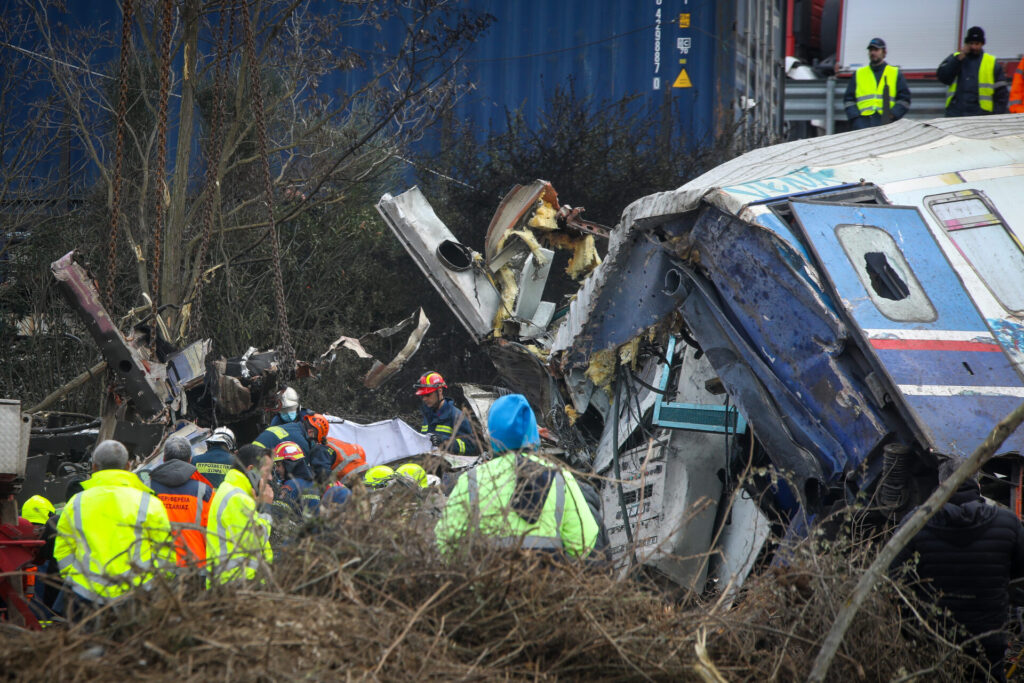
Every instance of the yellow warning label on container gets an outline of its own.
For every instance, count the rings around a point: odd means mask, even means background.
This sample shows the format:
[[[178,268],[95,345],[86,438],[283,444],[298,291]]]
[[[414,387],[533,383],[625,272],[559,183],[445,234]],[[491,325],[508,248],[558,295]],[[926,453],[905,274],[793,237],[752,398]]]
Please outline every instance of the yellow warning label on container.
[[[681,68],[680,72],[673,84],[672,88],[688,88],[693,86],[686,71],[685,67]]]
[[[679,28],[689,28],[690,24],[690,13],[681,13],[679,16]]]

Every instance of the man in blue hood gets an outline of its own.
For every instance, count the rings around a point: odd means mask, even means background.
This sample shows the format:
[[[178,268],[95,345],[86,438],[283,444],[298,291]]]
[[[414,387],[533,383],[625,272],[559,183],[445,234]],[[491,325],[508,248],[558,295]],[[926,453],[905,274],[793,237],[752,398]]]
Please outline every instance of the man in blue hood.
[[[914,586],[922,597],[949,611],[956,623],[965,629],[968,637],[975,638],[982,648],[991,668],[988,672],[995,680],[1005,681],[1004,658],[1009,639],[1006,627],[1009,616],[1009,582],[1024,575],[1024,528],[1013,513],[984,502],[977,480],[968,480],[961,485],[941,510],[936,513],[899,554],[892,564],[893,571],[914,557],[918,557],[916,572],[921,581]],[[940,467],[940,478],[944,480],[951,475],[960,461],[951,458]]]
[[[438,545],[443,554],[450,554],[454,546],[468,533],[477,532],[486,537],[489,545],[551,552],[583,559],[593,552],[599,532],[599,527],[573,475],[567,470],[531,452],[541,444],[534,412],[521,394],[500,397],[490,408],[488,423],[492,447],[497,457],[461,475],[434,530]]]

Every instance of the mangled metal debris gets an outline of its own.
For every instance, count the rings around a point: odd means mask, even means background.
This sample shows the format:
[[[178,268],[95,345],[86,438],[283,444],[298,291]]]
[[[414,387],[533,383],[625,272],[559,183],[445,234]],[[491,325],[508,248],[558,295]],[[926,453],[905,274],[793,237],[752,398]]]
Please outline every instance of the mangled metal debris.
[[[338,348],[344,348],[354,353],[360,358],[372,360],[372,366],[365,376],[363,382],[366,387],[372,389],[376,388],[401,369],[411,356],[416,353],[430,325],[429,321],[421,307],[409,317],[395,325],[372,332],[359,339],[346,336],[340,337],[320,356],[319,365],[333,362]],[[415,326],[403,347],[389,363],[385,364],[373,357],[362,345],[362,340],[369,337],[390,338],[415,322]]]
[[[816,517],[859,496],[868,501],[878,487],[880,520],[895,518],[934,487],[936,457],[967,455],[1024,396],[1024,298],[1024,237],[1010,226],[1024,223],[1018,198],[1024,191],[1024,123],[1013,117],[912,122],[772,147],[743,155],[676,190],[645,197],[626,208],[600,264],[578,240],[588,231],[572,231],[569,211],[559,212],[550,184],[541,181],[513,190],[497,209],[481,253],[459,244],[487,296],[445,297],[461,318],[475,317],[474,337],[483,344],[510,388],[526,395],[541,422],[573,448],[566,459],[603,477],[604,515],[620,567],[638,562],[699,591],[707,578],[728,596],[738,589],[766,541],[770,521],[798,537]],[[414,187],[415,205],[386,194],[377,207],[426,273],[446,272],[446,264],[429,249],[414,248],[426,212],[439,224],[422,195]],[[569,301],[544,301],[546,255],[564,239],[571,240],[587,275]],[[1024,434],[1010,437],[983,484],[992,497],[1009,502],[1024,500],[1020,455]]]

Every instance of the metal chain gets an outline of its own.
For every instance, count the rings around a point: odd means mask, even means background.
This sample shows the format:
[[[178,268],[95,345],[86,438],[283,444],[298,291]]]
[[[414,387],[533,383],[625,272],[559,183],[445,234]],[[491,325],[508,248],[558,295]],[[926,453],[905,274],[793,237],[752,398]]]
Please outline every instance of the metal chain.
[[[156,359],[156,345],[159,327],[160,276],[164,198],[167,192],[165,167],[166,163],[168,114],[170,82],[173,0],[164,0],[161,33],[161,64],[158,118],[158,141],[154,189],[156,196],[154,213],[152,274],[151,283],[153,330],[150,340],[150,350]]]
[[[128,85],[129,57],[131,46],[131,33],[134,11],[133,0],[123,0],[122,5],[123,17],[119,71],[119,97],[116,122],[116,139],[114,173],[112,180],[112,202],[108,240],[107,273],[104,302],[108,312],[112,314],[113,297],[117,266],[116,261],[116,248],[121,207],[121,197],[126,119],[128,96]]]
[[[260,73],[256,60],[253,33],[248,8],[243,11],[243,25],[253,103],[253,111],[257,130],[259,150],[262,160],[262,166],[270,240],[272,247],[275,305],[281,339],[281,361],[279,365],[282,377],[289,380],[295,373],[295,352],[292,346],[286,311],[279,245],[274,216],[273,191],[268,150],[266,125]]]
[[[203,234],[196,260],[197,276],[192,299],[192,311],[189,321],[190,337],[198,334],[202,318],[203,293],[204,289],[203,276],[212,233],[214,210],[219,196],[218,179],[220,159],[223,148],[222,128],[225,111],[227,74],[229,70],[230,58],[228,48],[235,31],[235,19],[237,15],[237,0],[232,0],[229,6],[226,2],[222,9],[216,35],[217,44],[213,110],[211,120],[210,139],[207,147],[206,196],[202,211]],[[228,10],[228,17],[223,14],[224,10]]]

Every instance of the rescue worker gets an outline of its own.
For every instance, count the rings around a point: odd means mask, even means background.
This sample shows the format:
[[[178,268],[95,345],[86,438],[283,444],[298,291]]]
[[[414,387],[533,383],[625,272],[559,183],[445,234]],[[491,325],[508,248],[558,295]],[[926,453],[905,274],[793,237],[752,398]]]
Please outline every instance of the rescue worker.
[[[384,465],[377,465],[367,470],[364,476],[364,482],[367,487],[371,489],[382,489],[389,485],[396,472],[391,467]]]
[[[428,487],[427,474],[423,467],[416,463],[404,463],[395,470],[395,474],[405,477],[419,487],[424,488]]]
[[[226,427],[218,427],[206,440],[206,453],[194,455],[191,461],[199,473],[207,479],[211,486],[215,489],[219,486],[232,466],[236,444],[235,436],[232,430]]]
[[[952,53],[939,65],[936,74],[939,81],[948,85],[945,116],[952,117],[997,114],[1006,113],[1008,100],[1008,84],[1001,66],[993,55],[984,52],[985,34],[982,28],[975,26],[968,29],[960,51]]]
[[[295,389],[286,386],[278,395],[275,414],[271,421],[271,426],[275,426],[300,421],[303,416],[313,414],[312,410],[300,407],[298,394]]]
[[[129,469],[129,455],[125,446],[116,441],[106,440],[97,445],[92,455],[92,477],[81,484],[84,490],[69,500],[58,522],[54,554],[67,589],[79,603],[101,605],[121,596],[134,587],[148,585],[156,575],[175,567],[175,554],[170,522],[162,501]],[[68,612],[75,612],[70,603]]]
[[[419,432],[429,435],[433,446],[458,455],[475,455],[479,450],[469,420],[450,398],[443,396],[447,385],[439,373],[431,371],[421,376],[415,387],[417,396],[421,397],[422,402],[420,406],[423,422]]]
[[[1024,113],[1024,58],[1023,56],[1016,68],[1012,78],[1011,87],[1009,97],[1009,105],[1008,109],[1009,113]]]
[[[306,437],[309,447],[305,452],[308,456],[308,461],[317,482],[326,482],[330,475],[332,467],[336,458],[336,454],[331,447],[327,445],[327,437],[329,430],[329,423],[325,416],[318,414],[303,415],[300,420],[305,430]]]
[[[24,597],[38,617],[48,620],[53,616],[48,608],[53,604],[57,590],[47,583],[58,583],[52,580],[48,582],[47,577],[57,578],[57,572],[52,559],[56,533],[56,522],[55,507],[48,499],[40,495],[32,495],[21,507],[21,517],[31,523],[37,538],[44,541],[44,545],[36,551],[34,564],[25,567],[24,588]]]
[[[539,446],[540,438],[535,416],[524,396],[513,394],[498,398],[490,409],[488,423],[495,458],[466,472],[458,479],[435,529],[437,543],[443,554],[449,555],[460,540],[470,533],[482,534],[489,545],[551,552],[584,559],[593,552],[600,528],[572,474],[528,451]]]
[[[206,531],[208,586],[255,579],[261,562],[272,563],[273,551],[270,545],[270,536],[272,524],[270,509],[274,501],[274,493],[271,485],[272,463],[267,450],[253,443],[240,448],[232,465],[210,503],[210,512]]]
[[[170,436],[164,446],[164,462],[150,472],[150,485],[164,504],[174,535],[178,566],[201,567],[205,565],[206,552],[205,531],[208,521],[209,507],[215,488],[189,461],[191,457],[191,445],[187,439],[177,436]]]
[[[985,673],[1000,681],[1005,681],[1004,658],[1009,642],[1007,623],[1009,619],[1009,585],[1011,580],[1024,576],[1024,528],[1012,512],[987,503],[981,496],[980,487],[975,478],[961,484],[951,498],[926,524],[897,555],[890,568],[893,573],[913,558],[917,558],[915,589],[923,598],[936,602],[943,612],[948,611],[956,623],[966,629],[967,635],[980,645],[988,661]],[[940,479],[944,480],[953,474],[961,461],[950,459],[940,464]],[[964,642],[964,635],[953,635],[957,641]],[[975,677],[988,680],[987,676]]]
[[[910,89],[904,76],[898,68],[886,63],[885,58],[887,53],[886,44],[883,39],[876,37],[871,40],[867,46],[869,63],[857,70],[849,82],[844,97],[844,104],[847,116],[852,124],[852,131],[880,125],[901,119],[909,110],[911,99]]]
[[[266,449],[271,453],[278,444],[285,441],[296,443],[302,450],[304,454],[310,452],[310,445],[305,424],[301,421],[293,421],[268,427],[256,437],[253,443]]]
[[[320,495],[313,481],[313,473],[300,447],[293,442],[285,441],[278,444],[273,451],[273,459],[276,476],[280,486],[280,496],[274,500],[275,509],[285,513],[294,511],[302,516],[316,513],[320,502]]]

